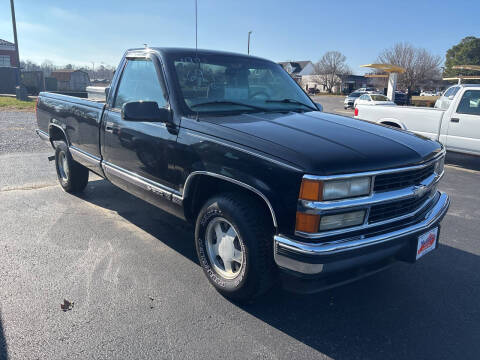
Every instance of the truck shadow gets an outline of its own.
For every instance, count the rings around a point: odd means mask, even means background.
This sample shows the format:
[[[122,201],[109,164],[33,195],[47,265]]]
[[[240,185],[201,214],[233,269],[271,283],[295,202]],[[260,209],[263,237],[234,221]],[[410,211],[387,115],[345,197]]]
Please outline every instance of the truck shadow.
[[[6,360],[8,359],[8,355],[6,339],[4,333],[2,322],[2,318],[1,313],[0,311],[0,360]]]
[[[398,264],[386,271],[348,285],[312,295],[299,295],[285,292],[277,288],[253,304],[237,306],[242,310],[277,330],[319,352],[336,359],[434,358],[438,359],[456,357],[452,354],[461,354],[462,359],[476,359],[480,351],[480,315],[478,304],[480,297],[480,256],[441,244],[434,256],[428,255],[415,265]],[[111,185],[103,180],[90,182],[86,191],[81,198],[98,206],[115,211],[126,220],[147,232],[183,256],[197,263],[193,241],[193,229],[180,220]],[[279,341],[278,333],[272,332],[271,342]]]
[[[467,169],[476,171],[480,171],[480,156],[477,156],[457,153],[448,151],[446,157],[445,164],[453,166],[459,168]]]

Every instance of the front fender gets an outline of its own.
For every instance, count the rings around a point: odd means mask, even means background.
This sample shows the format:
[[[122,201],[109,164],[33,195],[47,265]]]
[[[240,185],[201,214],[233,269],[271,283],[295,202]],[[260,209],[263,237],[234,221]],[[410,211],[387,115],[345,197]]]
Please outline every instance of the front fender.
[[[208,136],[200,136],[185,132],[178,137],[179,150],[176,162],[181,169],[183,186],[179,189],[184,199],[188,197],[191,190],[190,186],[194,178],[201,175],[215,177],[242,187],[261,197],[271,211],[277,230],[289,233],[293,233],[299,191],[303,173],[302,171],[282,162],[277,159],[270,158],[263,153],[222,140]]]

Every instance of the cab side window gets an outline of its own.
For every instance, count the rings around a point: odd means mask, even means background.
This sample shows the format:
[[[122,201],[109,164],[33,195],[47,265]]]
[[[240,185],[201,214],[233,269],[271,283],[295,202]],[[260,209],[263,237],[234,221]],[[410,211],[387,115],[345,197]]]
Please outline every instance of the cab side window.
[[[124,103],[134,101],[154,101],[158,103],[159,108],[164,107],[167,103],[162,91],[154,65],[151,60],[143,59],[136,59],[132,60],[128,60],[121,77],[118,89],[114,103],[114,108],[121,109]]]
[[[467,90],[463,95],[461,100],[457,108],[457,113],[461,114],[480,115],[480,90]]]
[[[454,96],[458,91],[461,88],[457,86],[452,86],[454,87],[451,87],[444,93],[444,97]]]

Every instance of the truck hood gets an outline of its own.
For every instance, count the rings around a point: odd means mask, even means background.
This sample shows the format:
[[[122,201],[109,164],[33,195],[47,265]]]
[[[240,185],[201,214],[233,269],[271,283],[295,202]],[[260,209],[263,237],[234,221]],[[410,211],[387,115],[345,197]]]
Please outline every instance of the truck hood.
[[[202,118],[201,122],[205,121],[219,126],[217,135],[226,139],[255,149],[303,168],[309,174],[328,175],[385,169],[406,166],[420,163],[433,157],[443,149],[438,142],[401,130],[361,120],[320,112],[309,112],[305,113],[261,113]]]

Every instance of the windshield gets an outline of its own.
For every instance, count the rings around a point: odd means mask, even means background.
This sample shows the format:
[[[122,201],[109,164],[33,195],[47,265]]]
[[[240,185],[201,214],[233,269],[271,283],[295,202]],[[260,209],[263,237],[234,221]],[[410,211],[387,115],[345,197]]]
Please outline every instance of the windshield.
[[[349,97],[353,97],[354,98],[359,97],[363,94],[359,92],[354,92],[350,94]]]
[[[389,101],[388,97],[387,97],[383,95],[370,95],[373,101]]]
[[[183,56],[172,60],[180,89],[180,95],[186,106],[186,110],[195,113],[249,112],[270,111],[310,111],[316,108],[310,99],[288,74],[277,64],[264,60],[240,56],[224,55],[208,55],[200,54],[196,57],[193,52],[192,56]]]

